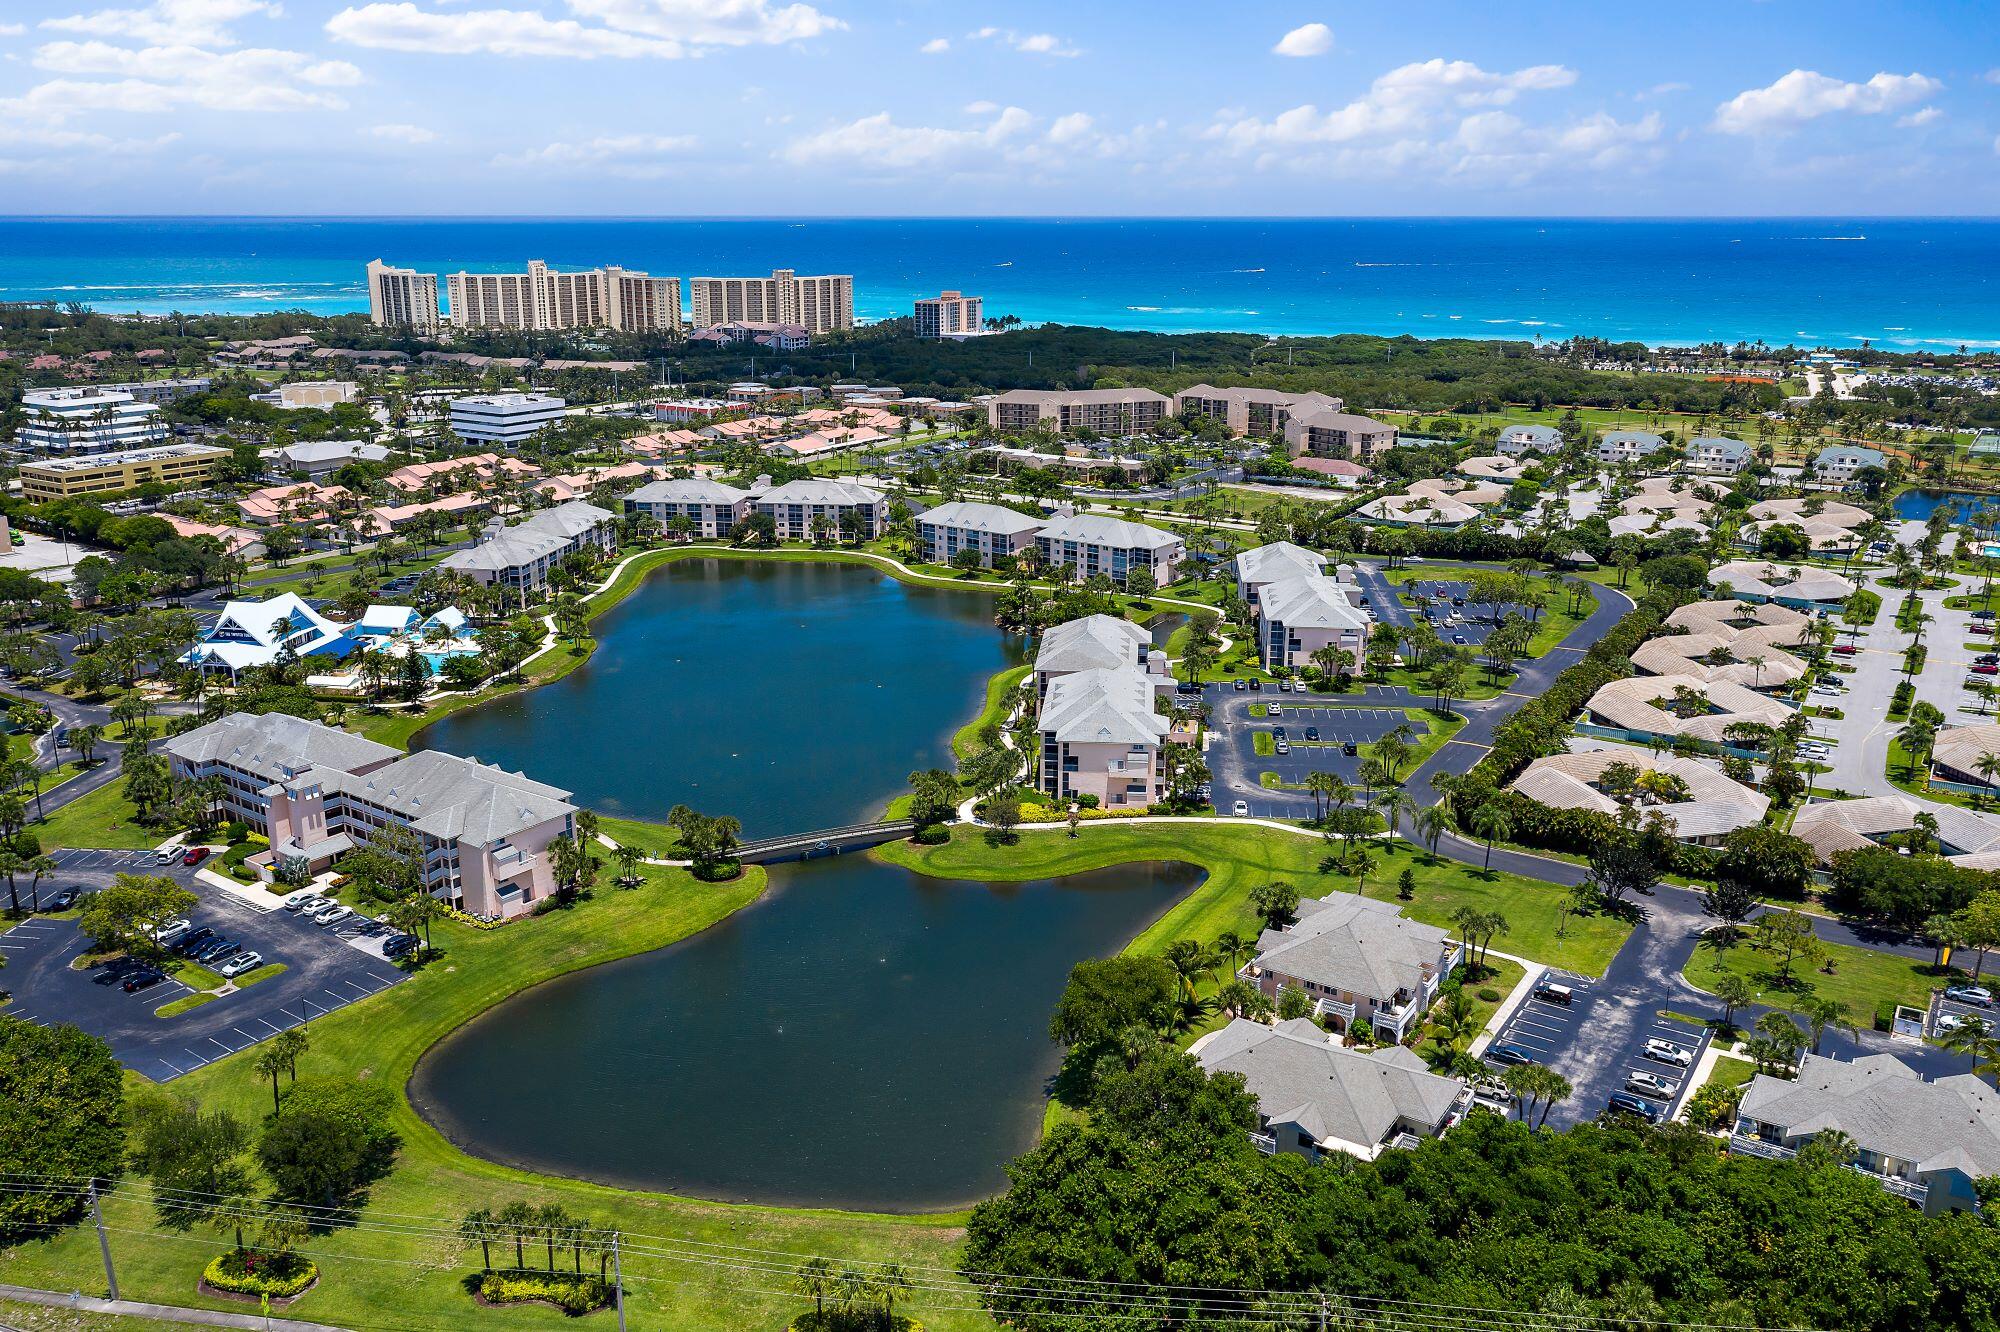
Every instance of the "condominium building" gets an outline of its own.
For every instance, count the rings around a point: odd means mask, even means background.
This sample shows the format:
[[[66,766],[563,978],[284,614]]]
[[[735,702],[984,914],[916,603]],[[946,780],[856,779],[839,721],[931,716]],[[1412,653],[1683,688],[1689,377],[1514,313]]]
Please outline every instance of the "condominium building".
[[[1334,891],[1319,899],[1301,900],[1291,926],[1263,931],[1255,958],[1238,975],[1275,1000],[1284,989],[1298,989],[1314,1006],[1313,1015],[1344,1034],[1355,1021],[1367,1021],[1377,1037],[1400,1042],[1428,1009],[1463,956],[1463,948],[1445,930],[1406,918],[1395,904]]]
[[[1033,545],[1044,520],[997,504],[959,501],[942,504],[922,514],[917,520],[919,544],[926,562],[949,565],[962,551],[971,550],[979,555],[983,566],[991,567],[996,559],[1012,559]]]
[[[113,388],[79,386],[24,391],[21,404],[25,417],[15,436],[18,450],[39,455],[64,456],[131,450],[162,442],[167,436],[167,426],[156,404],[137,400],[132,393]]]
[[[207,485],[230,454],[227,450],[208,446],[185,444],[75,457],[53,458],[23,464],[19,470],[23,497],[33,503],[90,494],[111,494],[157,481],[178,492]]]
[[[1126,666],[1078,671],[1056,677],[1048,687],[1039,712],[1040,756],[1037,765],[1038,788],[1059,802],[1091,796],[1103,808],[1145,807],[1164,795],[1164,773],[1159,754],[1170,730],[1169,720],[1155,709],[1156,679],[1137,666]]]
[[[261,872],[287,879],[322,870],[348,851],[381,843],[387,828],[406,829],[423,849],[426,889],[448,904],[476,917],[505,918],[521,915],[556,888],[547,850],[557,839],[576,835],[570,793],[503,769],[434,750],[405,755],[390,747],[282,713],[255,715],[236,713],[171,739],[164,746],[175,775],[192,780],[220,778],[224,807],[268,836],[272,849],[251,859]]]
[[[1636,462],[1666,448],[1668,442],[1661,436],[1652,432],[1620,430],[1603,433],[1598,439],[1596,454],[1599,461],[1616,464]]]
[[[1283,430],[1289,454],[1294,457],[1304,455],[1353,459],[1366,459],[1395,446],[1397,437],[1395,428],[1378,421],[1332,408],[1300,409],[1294,411]]]
[[[1345,403],[1339,398],[1315,392],[1291,393],[1271,389],[1244,387],[1221,388],[1201,383],[1176,393],[1172,409],[1177,416],[1191,412],[1223,422],[1231,436],[1261,438],[1282,435],[1294,415],[1307,412],[1341,412]]]
[[[458,328],[497,327],[539,331],[602,328],[630,332],[678,332],[682,327],[680,285],[678,277],[652,277],[648,273],[612,267],[573,272],[552,271],[542,260],[532,260],[524,273],[453,273],[446,278],[451,320]]]
[[[983,297],[967,296],[956,290],[946,290],[936,297],[918,299],[914,305],[914,321],[916,336],[923,338],[938,339],[976,336],[983,332]]]
[[[854,327],[853,275],[799,275],[790,269],[778,269],[768,277],[723,277],[695,276],[691,281],[693,323],[701,329],[734,323],[802,325],[812,336]]]
[[[512,448],[563,419],[567,402],[561,397],[533,392],[509,392],[489,395],[471,395],[453,400],[450,405],[450,425],[454,434],[466,441]]]
[[[625,500],[627,511],[651,517],[664,530],[677,520],[685,519],[692,523],[694,536],[707,539],[723,538],[749,513],[751,494],[712,480],[690,478],[654,481],[635,490]]]
[[[1116,616],[1096,614],[1054,625],[1043,633],[1033,665],[1037,700],[1043,699],[1054,680],[1081,671],[1131,667],[1165,677],[1166,665],[1164,654],[1159,654],[1156,671],[1151,637],[1144,627]]]
[[[423,335],[436,335],[440,324],[437,275],[387,265],[379,258],[366,265],[371,322],[378,327],[405,328]]]
[[[760,485],[751,492],[754,511],[773,518],[777,540],[800,540],[816,537],[815,524],[822,520],[830,525],[833,535],[845,535],[850,524],[864,540],[880,536],[888,524],[888,499],[883,493],[854,483],[806,478],[771,487],[766,479],[760,478]]]
[[[1157,426],[1172,409],[1172,401],[1163,395],[1148,389],[1100,389],[1092,390],[1015,390],[997,395],[987,402],[988,424],[1003,432],[1020,432],[1043,426],[1062,434],[1088,429],[1102,435],[1125,435],[1147,431]]]
[[[1035,536],[1042,562],[1049,570],[1067,568],[1075,581],[1084,581],[1101,573],[1122,584],[1133,570],[1143,570],[1151,574],[1157,587],[1173,582],[1180,562],[1185,558],[1185,543],[1174,534],[1141,524],[1103,516],[1080,515],[1053,519]]]
[[[460,572],[484,585],[504,587],[525,597],[546,587],[551,570],[566,557],[592,547],[606,551],[615,548],[617,515],[583,501],[571,501],[538,512],[516,527],[493,527],[482,541],[472,549],[452,552],[440,562],[439,568]]]
[[[1753,459],[1754,451],[1747,442],[1729,437],[1704,436],[1691,440],[1686,447],[1685,453],[1689,470],[1725,475],[1734,475],[1741,472]]]
[[[1353,604],[1344,585],[1320,574],[1299,574],[1262,584],[1255,608],[1259,651],[1266,670],[1296,669],[1321,665],[1317,655],[1327,649],[1349,654],[1346,664],[1349,668],[1361,662],[1371,624],[1367,614]]]

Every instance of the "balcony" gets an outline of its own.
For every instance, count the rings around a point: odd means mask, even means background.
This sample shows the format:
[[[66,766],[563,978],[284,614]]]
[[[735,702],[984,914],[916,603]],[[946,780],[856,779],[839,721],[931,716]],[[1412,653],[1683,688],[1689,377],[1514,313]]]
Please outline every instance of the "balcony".
[[[1260,1152],[1266,1154],[1275,1154],[1277,1149],[1276,1140],[1274,1134],[1262,1133],[1253,1131],[1250,1135],[1251,1144]]]
[[[1796,1150],[1752,1136],[1737,1133],[1732,1135],[1729,1144],[1729,1151],[1733,1154],[1739,1154],[1773,1160],[1786,1160],[1796,1155]]]
[[[1318,997],[1313,1010],[1316,1016],[1335,1016],[1351,1022],[1355,1018],[1357,1010],[1355,1004],[1340,1001],[1331,997]]]

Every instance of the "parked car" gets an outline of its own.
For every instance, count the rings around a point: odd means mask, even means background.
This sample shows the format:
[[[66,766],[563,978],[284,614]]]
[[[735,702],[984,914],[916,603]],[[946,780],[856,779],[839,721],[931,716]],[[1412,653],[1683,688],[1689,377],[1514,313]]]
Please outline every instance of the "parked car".
[[[206,942],[216,937],[214,929],[203,927],[182,938],[175,949],[185,956],[189,956]]]
[[[400,933],[392,935],[382,943],[382,952],[384,957],[390,960],[397,960],[415,951],[420,942],[416,936]]]
[[[351,918],[354,914],[350,909],[337,903],[329,903],[312,914],[312,919],[321,926],[329,926],[341,923]]]
[[[162,848],[155,853],[154,862],[159,865],[169,865],[173,863],[180,857],[181,852],[178,848]]]
[[[1238,800],[1233,803],[1232,812],[1235,816],[1240,817],[1247,816],[1249,812],[1249,808],[1246,801],[1242,800]]]
[[[1238,692],[1242,692],[1247,688],[1247,684],[1245,680],[1239,678],[1232,681],[1233,689]]]
[[[242,948],[236,940],[218,937],[207,942],[189,956],[192,960],[205,964],[234,954]]]
[[[1992,992],[1984,986],[1972,985],[1952,985],[1944,989],[1944,998],[1955,1002],[1984,1008],[1992,1006],[1993,1000]]]
[[[1990,635],[1994,633],[1994,626],[1989,622],[1976,622],[1968,625],[1968,632],[1983,635]]]
[[[1537,984],[1532,993],[1534,998],[1568,1007],[1573,1003],[1574,993],[1570,987],[1544,980]]]
[[[1280,680],[1278,685],[1280,692],[1292,692],[1294,688],[1294,683],[1288,678]]]
[[[121,988],[127,993],[134,993],[151,987],[166,979],[165,973],[156,967],[142,967],[125,973]]]
[[[77,906],[85,895],[87,890],[80,886],[73,885],[62,888],[49,898],[44,910],[55,912],[67,911]]]
[[[1356,742],[1349,741],[1342,744],[1342,753],[1346,756],[1358,756],[1358,747]]]
[[[1312,741],[1317,742],[1320,738],[1318,728],[1314,726],[1309,726],[1305,728],[1304,737],[1307,741]]]
[[[1682,1068],[1688,1068],[1693,1062],[1694,1056],[1691,1050],[1676,1043],[1659,1038],[1648,1039],[1642,1052],[1647,1058]]]
[[[295,891],[284,898],[281,904],[286,911],[298,911],[314,903],[325,901],[324,897],[317,889],[307,888]]]
[[[1834,654],[1844,656],[1856,655],[1859,649],[1852,644],[1836,644],[1830,649]]]
[[[1970,669],[1973,674],[1980,675],[1993,675],[2000,674],[2000,666],[1992,663],[1976,663]]]
[[[1977,620],[1992,620],[1996,618],[1996,612],[1989,609],[1987,610],[1979,610],[1971,612],[1971,618]]]
[[[1248,683],[1249,689],[1254,692],[1260,692],[1262,687],[1261,680],[1252,678]]]
[[[174,918],[157,927],[153,932],[154,941],[162,947],[171,947],[187,936],[191,929],[191,923],[185,918]]]
[[[1648,1102],[1627,1092],[1617,1092],[1608,1097],[1607,1110],[1611,1112],[1626,1113],[1639,1117],[1649,1123],[1657,1123],[1661,1116],[1660,1110]]]
[[[1277,717],[1282,716],[1282,705],[1277,702],[1273,702],[1267,705],[1267,715],[1271,717]]]
[[[262,955],[254,951],[245,951],[237,954],[216,968],[218,974],[228,980],[263,966]]]
[[[185,866],[194,866],[200,864],[209,854],[208,848],[201,846],[196,846],[188,849],[181,858],[181,863]]]
[[[1452,640],[1455,645],[1467,645],[1467,639],[1464,634],[1454,634]]]
[[[1487,1061],[1506,1066],[1528,1064],[1537,1062],[1531,1053],[1517,1046],[1510,1044],[1496,1044],[1487,1049],[1484,1056]]]
[[[1974,657],[1975,664],[2000,664],[2000,654],[1989,653]]]
[[[1274,753],[1281,756],[1290,754],[1290,748],[1288,742],[1283,740],[1279,740],[1275,742]]]
[[[1275,740],[1284,740],[1288,739],[1288,731],[1286,727],[1282,726],[1272,727],[1272,733]]]
[[[1625,1089],[1642,1095],[1663,1098],[1671,1101],[1678,1091],[1678,1084],[1660,1075],[1646,1072],[1636,1072],[1627,1077]]]

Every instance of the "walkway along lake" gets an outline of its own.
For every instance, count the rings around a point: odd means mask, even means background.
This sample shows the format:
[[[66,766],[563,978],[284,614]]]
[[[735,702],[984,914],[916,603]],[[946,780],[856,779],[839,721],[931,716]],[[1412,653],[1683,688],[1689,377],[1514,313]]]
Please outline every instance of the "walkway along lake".
[[[423,1113],[468,1151],[535,1170],[722,1199],[908,1212],[958,1206],[1004,1187],[1004,1163],[1033,1144],[1057,1055],[1045,1023],[1073,962],[1113,953],[1201,880],[1193,866],[1137,864],[1056,880],[995,884],[935,880],[858,855],[775,867],[766,897],[716,926],[668,948],[564,977],[515,996],[453,1035],[422,1059],[409,1090]],[[643,588],[600,621],[597,654],[563,680],[445,719],[418,742],[526,769],[601,810],[659,819],[677,801],[743,817],[749,836],[836,825],[875,814],[914,766],[950,765],[949,734],[979,710],[990,675],[1021,659],[1021,645],[992,627],[985,596],[904,586],[865,567],[696,560],[655,570]]]

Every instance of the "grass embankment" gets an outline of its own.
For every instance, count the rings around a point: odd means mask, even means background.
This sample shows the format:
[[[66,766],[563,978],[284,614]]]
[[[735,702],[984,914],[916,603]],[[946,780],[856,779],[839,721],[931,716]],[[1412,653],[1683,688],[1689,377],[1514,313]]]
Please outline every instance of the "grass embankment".
[[[122,796],[123,780],[115,779],[107,785],[51,810],[45,819],[28,822],[27,830],[38,838],[45,849],[70,848],[141,849],[153,847],[170,835],[170,831],[143,826],[137,820],[137,808]]]
[[[588,966],[663,946],[712,925],[761,894],[765,875],[754,867],[733,884],[705,885],[680,871],[648,869],[642,886],[629,892],[602,885],[593,901],[489,932],[446,921],[432,928],[442,955],[402,985],[313,1022],[301,1073],[379,1081],[398,1090],[395,1126],[403,1139],[395,1170],[375,1186],[361,1218],[420,1218],[448,1226],[474,1207],[554,1203],[630,1233],[857,1260],[950,1266],[959,1216],[892,1217],[710,1203],[548,1177],[468,1157],[424,1122],[404,1099],[403,1088],[422,1051],[471,1018],[526,986]],[[384,1232],[339,1229],[304,1246],[325,1273],[319,1287],[289,1311],[290,1316],[358,1327],[376,1326],[390,1309],[401,1328],[454,1330],[484,1318],[534,1330],[569,1326],[560,1312],[535,1306],[481,1314],[458,1285],[471,1264],[453,1243]],[[624,1264],[634,1326],[698,1331],[780,1326],[804,1305],[795,1297],[763,1292],[788,1286],[789,1257],[769,1279],[746,1281],[732,1269],[672,1262],[628,1252]],[[122,1293],[128,1298],[237,1309],[194,1294],[199,1265],[227,1242],[214,1236],[168,1236],[153,1229],[150,1208],[115,1200],[104,1209],[114,1237]],[[94,1234],[87,1225],[0,1256],[0,1280],[52,1289],[98,1291],[103,1283]],[[269,1111],[268,1087],[250,1068],[254,1050],[226,1058],[174,1082],[175,1091],[257,1123]],[[926,1325],[949,1331],[992,1326],[981,1314],[924,1313]],[[971,1291],[940,1302],[972,1305]]]
[[[997,673],[987,683],[984,704],[979,714],[955,732],[951,740],[952,753],[960,760],[967,758],[979,747],[979,735],[988,727],[1002,724],[1021,695],[1020,685],[1031,674],[1032,666],[1024,665]]]
[[[1758,990],[1757,1004],[1797,1010],[1806,999],[1817,997],[1845,1004],[1853,1021],[1864,1028],[1898,1004],[1924,1009],[1933,988],[1967,976],[1955,968],[1936,968],[1927,960],[1841,944],[1823,943],[1820,960],[1794,960],[1791,985],[1780,984],[1775,959],[1743,940],[1721,952],[1705,944],[1697,949],[1682,973],[1695,987],[1712,992],[1718,977],[1726,970],[1748,979]],[[1823,968],[1832,965],[1832,975]]]
[[[29,1304],[14,1300],[0,1300],[0,1325],[22,1332],[185,1332],[185,1323],[123,1315],[103,1314]]]
[[[1126,951],[1158,952],[1175,939],[1192,938],[1210,943],[1227,930],[1253,938],[1262,926],[1248,900],[1252,888],[1276,880],[1291,882],[1305,897],[1355,889],[1352,876],[1320,872],[1328,847],[1322,839],[1263,827],[1218,823],[1102,824],[1086,824],[1075,838],[1060,831],[1023,831],[1012,844],[992,845],[977,832],[960,828],[949,843],[930,848],[898,842],[875,850],[880,858],[941,878],[1020,880],[1074,874],[1137,861],[1176,861],[1194,864],[1208,872],[1203,883],[1133,940]],[[1630,931],[1624,923],[1608,917],[1562,917],[1568,894],[1555,885],[1499,872],[1487,876],[1473,867],[1431,858],[1403,842],[1375,842],[1381,854],[1364,890],[1371,899],[1395,900],[1397,879],[1405,868],[1414,876],[1413,900],[1402,905],[1411,917],[1449,930],[1453,912],[1467,906],[1506,915],[1511,931],[1493,942],[1496,949],[1588,974],[1601,974]]]

